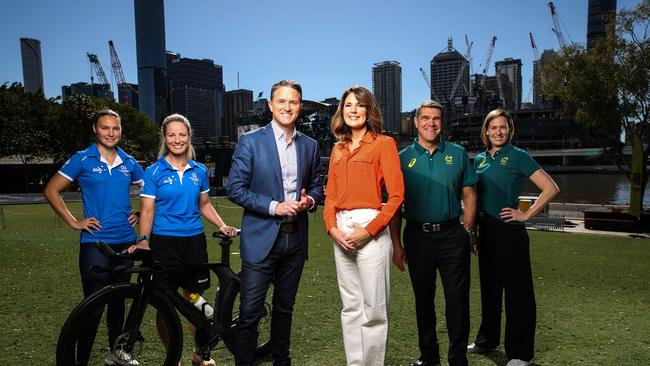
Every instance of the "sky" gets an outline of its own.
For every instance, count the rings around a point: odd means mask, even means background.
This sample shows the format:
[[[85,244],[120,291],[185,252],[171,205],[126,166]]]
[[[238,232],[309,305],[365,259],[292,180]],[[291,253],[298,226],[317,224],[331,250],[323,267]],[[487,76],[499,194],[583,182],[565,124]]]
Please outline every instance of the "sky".
[[[402,111],[413,110],[422,101],[429,98],[429,90],[419,70],[420,66],[428,72],[431,58],[446,49],[449,36],[458,52],[466,54],[465,35],[473,42],[471,72],[482,71],[492,35],[498,37],[488,75],[494,75],[494,62],[509,57],[522,59],[523,98],[531,99],[533,53],[529,39],[529,32],[533,33],[539,51],[558,48],[547,0],[400,0],[315,1],[311,0],[258,1],[252,0],[165,0],[166,48],[188,58],[209,59],[222,66],[226,90],[244,88],[253,90],[255,98],[261,90],[267,98],[272,83],[284,79],[298,80],[303,86],[303,99],[316,100],[340,96],[347,87],[357,84],[372,90],[372,65],[384,61],[398,61],[402,67]],[[114,82],[110,66],[109,39],[114,41],[127,82],[138,83],[133,0],[100,1],[96,0],[0,0],[0,84],[23,81],[19,37],[41,39],[45,93],[48,98],[61,95],[61,86],[83,81],[90,82],[91,68],[85,53],[97,53],[110,82]],[[587,0],[555,0],[555,5],[562,24],[562,31],[567,39],[584,44],[586,40]],[[618,9],[634,7],[640,0],[618,0]]]

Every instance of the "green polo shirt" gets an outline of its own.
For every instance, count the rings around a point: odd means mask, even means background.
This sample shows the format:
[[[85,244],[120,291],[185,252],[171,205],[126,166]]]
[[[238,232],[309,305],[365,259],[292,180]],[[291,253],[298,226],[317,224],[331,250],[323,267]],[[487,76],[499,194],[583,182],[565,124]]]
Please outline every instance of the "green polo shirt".
[[[479,178],[477,187],[478,195],[478,209],[499,220],[501,210],[506,207],[517,208],[521,191],[524,183],[540,167],[527,152],[508,143],[497,151],[493,158],[489,152],[485,151],[477,155],[474,162],[474,166]],[[518,222],[511,222],[515,224],[523,224]]]
[[[461,209],[460,201],[463,187],[474,185],[478,179],[473,169],[468,156],[463,147],[446,141],[442,139],[432,154],[418,143],[416,138],[413,144],[400,152],[400,161],[405,183],[404,217],[408,220],[437,223],[459,217]]]

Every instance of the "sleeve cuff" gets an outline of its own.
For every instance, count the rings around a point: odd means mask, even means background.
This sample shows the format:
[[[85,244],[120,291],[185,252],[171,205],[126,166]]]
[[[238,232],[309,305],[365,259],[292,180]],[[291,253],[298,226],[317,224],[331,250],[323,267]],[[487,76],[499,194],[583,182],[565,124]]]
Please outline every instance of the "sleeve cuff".
[[[58,174],[60,174],[61,175],[68,180],[72,182],[73,180],[74,182],[74,179],[64,173],[60,170],[59,169]]]
[[[268,212],[270,216],[275,216],[276,209],[279,202],[277,201],[272,200],[269,205],[269,209]]]

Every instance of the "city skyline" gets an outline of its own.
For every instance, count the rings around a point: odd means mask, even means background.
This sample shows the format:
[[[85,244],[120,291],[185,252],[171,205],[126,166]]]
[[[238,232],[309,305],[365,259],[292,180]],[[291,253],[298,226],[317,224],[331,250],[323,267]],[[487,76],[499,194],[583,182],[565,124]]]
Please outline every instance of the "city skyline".
[[[553,25],[546,1],[508,0],[497,6],[476,1],[457,1],[451,4],[439,1],[410,1],[397,5],[386,1],[353,3],[334,1],[322,6],[291,0],[281,4],[259,4],[250,0],[234,3],[193,2],[189,7],[184,2],[167,0],[165,6],[166,49],[194,59],[209,59],[222,66],[226,90],[245,88],[268,97],[270,86],[277,80],[291,78],[302,82],[305,99],[314,100],[336,97],[350,85],[357,84],[372,89],[372,64],[393,59],[403,66],[403,111],[411,110],[429,96],[429,90],[419,71],[420,66],[426,70],[432,57],[446,48],[448,38],[452,36],[455,48],[465,54],[465,33],[473,43],[471,73],[480,73],[492,35],[497,41],[488,75],[494,75],[494,63],[508,57],[522,60],[522,97],[530,95],[533,55],[528,36],[531,31],[541,52],[546,49],[558,49],[558,43],[551,29]],[[23,82],[19,38],[29,37],[41,40],[45,94],[50,98],[61,94],[61,86],[79,82],[90,82],[91,69],[85,52],[97,53],[104,65],[110,65],[108,41],[113,40],[121,60],[127,82],[137,83],[136,41],[133,0],[110,3],[65,0],[57,3],[28,1],[14,2],[5,7],[7,21],[0,24],[0,48],[5,56],[0,71],[0,83]],[[586,42],[588,2],[563,0],[554,2],[566,31],[565,36],[575,42]],[[618,1],[618,9],[633,7],[638,1]],[[110,81],[115,82],[107,69]]]

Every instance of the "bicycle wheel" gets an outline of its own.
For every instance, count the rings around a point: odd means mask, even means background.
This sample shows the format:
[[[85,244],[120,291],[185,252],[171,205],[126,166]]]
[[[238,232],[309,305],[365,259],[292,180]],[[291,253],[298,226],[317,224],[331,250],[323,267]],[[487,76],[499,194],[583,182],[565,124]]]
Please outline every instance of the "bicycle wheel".
[[[270,341],[271,331],[271,315],[273,286],[271,284],[265,301],[263,313],[258,324],[258,344],[255,356],[256,360],[261,360],[268,359],[271,355],[271,346]],[[223,323],[224,327],[236,328],[238,322],[240,301],[239,295],[240,293],[239,288],[240,281],[238,277],[225,291],[224,300],[222,306],[219,310],[220,314],[218,319],[223,319]],[[228,332],[224,337],[224,342],[229,351],[233,354],[235,354],[237,347],[235,332]]]
[[[74,309],[64,324],[58,339],[56,360],[58,366],[120,364],[109,358],[109,344],[114,354],[120,350],[127,352],[129,357],[139,362],[140,365],[154,365],[175,366],[180,358],[182,350],[183,335],[179,319],[172,305],[156,290],[150,296],[146,305],[133,350],[124,349],[130,334],[129,325],[125,325],[125,317],[128,323],[132,323],[142,286],[135,284],[121,284],[105,288],[86,299]],[[168,347],[163,343],[159,334],[159,328],[166,336]],[[109,311],[109,306],[118,309]]]

